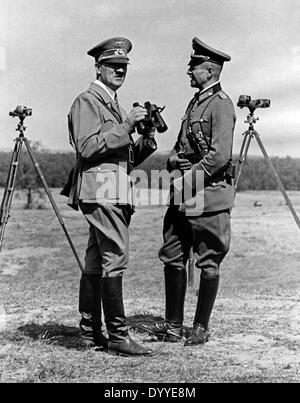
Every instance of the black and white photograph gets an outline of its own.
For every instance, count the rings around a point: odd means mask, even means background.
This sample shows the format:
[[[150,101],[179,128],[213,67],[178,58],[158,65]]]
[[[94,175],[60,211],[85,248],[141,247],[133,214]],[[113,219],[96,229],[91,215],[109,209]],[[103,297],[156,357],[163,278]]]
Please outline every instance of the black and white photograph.
[[[199,399],[202,395],[201,384],[295,384],[300,380],[300,2],[295,0],[39,0],[0,0],[0,384],[98,384],[99,398],[134,400],[165,399]]]

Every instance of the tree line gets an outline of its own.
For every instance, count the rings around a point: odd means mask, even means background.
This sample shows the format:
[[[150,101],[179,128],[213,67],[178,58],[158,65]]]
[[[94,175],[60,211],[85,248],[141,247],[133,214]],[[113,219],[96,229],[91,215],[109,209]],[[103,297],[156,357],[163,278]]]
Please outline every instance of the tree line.
[[[50,188],[62,188],[68,179],[68,175],[75,162],[75,152],[56,153],[43,151],[34,151],[35,158],[39,164],[42,171]],[[249,156],[243,167],[242,174],[239,181],[239,191],[252,190],[272,190],[277,189],[277,183],[267,163],[263,157],[253,157]],[[274,157],[272,161],[287,191],[288,190],[300,190],[300,158],[282,157]],[[42,186],[37,174],[34,166],[25,148],[22,152],[16,180],[16,188],[31,189],[36,189]],[[156,152],[140,165],[138,168],[147,172],[149,179],[151,170],[161,170],[166,168],[166,164],[168,157],[168,153]],[[12,156],[12,152],[0,152],[0,187],[5,187]],[[234,157],[235,162],[238,157]]]
[[[248,157],[243,166],[241,175],[239,179],[238,191],[255,190],[274,190],[278,189],[276,180],[265,159],[261,157],[248,156]],[[300,159],[288,157],[275,157],[271,159],[279,175],[286,190],[300,190]],[[149,176],[150,171],[154,169],[165,169],[169,153],[155,153],[144,162],[139,168],[144,169]],[[239,156],[233,156],[233,163],[236,164]]]

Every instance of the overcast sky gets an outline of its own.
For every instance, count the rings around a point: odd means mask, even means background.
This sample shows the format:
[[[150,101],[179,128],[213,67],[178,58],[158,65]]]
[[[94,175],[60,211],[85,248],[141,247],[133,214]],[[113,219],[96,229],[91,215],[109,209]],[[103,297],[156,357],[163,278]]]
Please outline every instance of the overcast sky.
[[[270,98],[271,108],[256,110],[260,120],[255,125],[270,156],[300,156],[300,0],[106,0],[0,0],[0,148],[13,148],[17,120],[8,116],[8,112],[20,104],[33,108],[33,115],[25,120],[28,127],[26,134],[29,139],[41,142],[46,149],[69,150],[66,116],[75,97],[87,88],[95,76],[93,59],[86,54],[87,50],[103,40],[113,36],[125,36],[133,42],[133,49],[129,55],[131,60],[125,84],[118,92],[120,102],[128,111],[135,100],[142,103],[148,100],[166,108],[163,115],[169,127],[168,132],[156,135],[161,150],[168,150],[174,145],[185,109],[195,90],[191,88],[186,74],[191,48],[192,37],[196,36],[208,44],[231,55],[233,61],[225,63],[221,81],[223,88],[236,105],[239,95],[246,94],[256,98]],[[248,110],[236,108],[238,120],[235,132],[234,152],[239,153],[242,135],[248,126],[244,123]],[[261,154],[254,141],[248,154]]]

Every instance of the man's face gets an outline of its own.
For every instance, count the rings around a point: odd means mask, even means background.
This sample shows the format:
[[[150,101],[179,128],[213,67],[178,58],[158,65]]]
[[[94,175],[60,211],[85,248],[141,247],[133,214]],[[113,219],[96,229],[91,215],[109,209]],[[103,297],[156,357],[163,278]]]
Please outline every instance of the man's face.
[[[127,64],[119,63],[104,63],[100,65],[97,69],[98,75],[100,72],[100,77],[102,82],[108,87],[115,91],[123,85],[126,76],[127,70]]]
[[[190,66],[187,72],[188,76],[190,77],[191,81],[190,80],[191,87],[202,88],[205,83],[209,81],[211,75],[207,66],[203,63],[195,66]]]

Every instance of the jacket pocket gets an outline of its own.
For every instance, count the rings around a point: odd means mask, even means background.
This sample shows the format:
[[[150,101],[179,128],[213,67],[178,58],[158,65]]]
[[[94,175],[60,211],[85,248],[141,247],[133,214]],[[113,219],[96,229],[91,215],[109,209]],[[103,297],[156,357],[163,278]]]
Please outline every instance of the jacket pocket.
[[[92,200],[101,204],[106,202],[119,201],[128,202],[128,190],[130,187],[130,178],[125,171],[121,169],[115,164],[103,164],[103,166],[91,168],[83,172],[80,194],[80,200]]]

